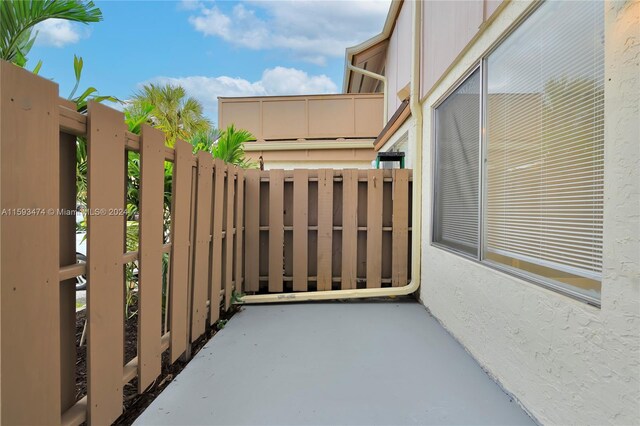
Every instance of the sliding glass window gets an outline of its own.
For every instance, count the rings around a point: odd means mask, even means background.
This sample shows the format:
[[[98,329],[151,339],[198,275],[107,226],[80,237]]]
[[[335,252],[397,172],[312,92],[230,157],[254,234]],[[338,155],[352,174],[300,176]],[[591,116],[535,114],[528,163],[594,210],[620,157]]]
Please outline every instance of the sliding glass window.
[[[485,81],[481,91],[477,71],[436,109],[436,187],[434,215],[434,241],[473,254],[478,251],[477,205],[482,204],[481,239],[481,260],[581,298],[597,301],[600,296],[602,265],[604,134],[604,4],[593,1],[546,1],[535,10],[484,59],[483,70]],[[478,108],[480,92],[483,97],[485,130],[482,150],[478,150],[479,119]],[[478,151],[484,151],[483,183],[478,182]]]
[[[434,213],[434,242],[438,243],[474,256],[478,254],[479,172],[480,74],[477,69],[441,104],[435,109],[436,155],[436,179]]]

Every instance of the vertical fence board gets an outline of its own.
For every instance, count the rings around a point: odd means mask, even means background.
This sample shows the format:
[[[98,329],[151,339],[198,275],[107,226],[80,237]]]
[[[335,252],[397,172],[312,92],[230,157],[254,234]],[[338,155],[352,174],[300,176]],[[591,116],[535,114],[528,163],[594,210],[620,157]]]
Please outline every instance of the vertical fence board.
[[[164,188],[164,133],[147,125],[142,125],[140,143],[141,168],[140,175],[139,274],[138,301],[138,391],[143,392],[161,373],[162,301],[162,267]]]
[[[122,259],[125,246],[124,234],[126,218],[122,215],[110,215],[105,212],[124,208],[125,195],[125,127],[123,114],[98,103],[90,103],[88,109],[88,207],[91,213],[88,218],[88,282],[87,297],[88,335],[88,423],[93,424],[109,424],[122,413],[122,386],[124,341],[123,318],[124,296],[124,273]]]
[[[408,239],[409,195],[409,181],[410,171],[406,169],[396,169],[393,174],[393,188],[392,241],[392,286],[403,286],[407,284],[408,270]]]
[[[308,170],[300,169],[296,169],[293,173],[293,234],[293,291],[307,291],[308,287],[308,187]]]
[[[61,387],[61,408],[64,412],[76,403],[76,379],[75,375],[76,361],[76,294],[75,287],[77,279],[73,278],[60,283],[60,337],[61,353],[60,357]],[[59,178],[60,200],[60,208],[73,212],[76,208],[76,136],[60,133],[60,173]],[[72,214],[60,215],[60,237],[59,241],[60,253],[60,259],[59,263],[61,267],[76,264],[76,216]]]
[[[341,281],[342,289],[349,289],[356,288],[357,270],[357,228],[358,174],[358,170],[344,170],[342,174],[343,176],[343,214],[342,237],[342,279]]]
[[[320,291],[327,290],[331,290],[332,285],[333,227],[333,169],[324,169],[318,171],[318,235],[317,242],[318,246],[317,251],[317,289]]]
[[[283,255],[284,233],[283,215],[284,201],[284,170],[269,170],[269,179],[269,281],[268,286],[270,292],[283,292]]]
[[[223,161],[219,159],[215,159],[214,168],[215,189],[214,194],[212,249],[210,304],[209,317],[210,324],[212,325],[220,318],[220,293],[222,289],[222,260],[223,240],[222,235],[223,229],[224,209],[225,175],[226,167]]]
[[[234,241],[235,237],[234,232],[234,200],[235,194],[234,187],[236,171],[234,167],[228,165],[227,172],[227,192],[226,209],[227,209],[225,241],[225,265],[224,269],[225,273],[225,293],[224,304],[225,310],[228,310],[231,304],[233,289],[233,277]]]
[[[366,261],[367,262],[366,269],[367,288],[377,288],[381,287],[382,240],[383,202],[383,175],[382,170],[368,170],[367,175],[367,231],[366,238],[367,242]]]
[[[238,169],[237,174],[236,214],[236,232],[235,277],[235,287],[238,294],[243,294],[243,257],[244,213],[244,169]]]
[[[196,204],[196,226],[193,285],[192,295],[191,338],[192,343],[204,333],[207,315],[207,297],[209,286],[209,269],[211,226],[212,169],[213,165],[211,154],[204,152],[198,152],[198,163],[197,195]]]
[[[257,292],[259,289],[259,241],[260,235],[259,230],[260,208],[260,170],[247,170],[245,173],[245,205],[247,208],[244,214],[245,220],[245,276],[244,289],[248,292]]]
[[[190,220],[192,157],[192,148],[190,144],[181,140],[176,140],[174,148],[175,154],[172,182],[171,228],[170,283],[170,301],[169,305],[170,327],[170,359],[173,364],[185,351],[188,340],[187,331],[188,324],[187,317],[188,313],[187,306],[188,295],[189,261]]]
[[[59,218],[54,214],[20,215],[12,213],[12,209],[57,208],[59,201],[58,185],[59,155],[58,93],[57,85],[2,60],[0,64],[1,109],[0,146],[1,169],[1,206],[4,212],[1,219],[1,332],[1,411],[0,424],[56,424],[60,422],[61,399],[60,392],[60,364],[59,257]]]

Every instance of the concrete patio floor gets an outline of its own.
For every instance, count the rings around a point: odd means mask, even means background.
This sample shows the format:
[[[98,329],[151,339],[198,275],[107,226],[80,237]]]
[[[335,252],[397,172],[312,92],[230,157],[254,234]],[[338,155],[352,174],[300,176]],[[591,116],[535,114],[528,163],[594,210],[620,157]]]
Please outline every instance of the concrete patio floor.
[[[244,307],[194,358],[181,373],[136,421],[136,425],[176,425],[195,424],[296,425],[311,424],[334,425],[413,424],[528,425],[535,424],[520,407],[491,380],[467,353],[419,303],[408,302],[372,302],[287,304]]]

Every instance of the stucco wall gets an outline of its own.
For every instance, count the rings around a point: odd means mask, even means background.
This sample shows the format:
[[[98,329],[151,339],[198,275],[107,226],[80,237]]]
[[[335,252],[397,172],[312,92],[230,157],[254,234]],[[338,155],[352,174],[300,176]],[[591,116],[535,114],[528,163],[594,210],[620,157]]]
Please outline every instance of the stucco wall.
[[[422,301],[441,322],[500,383],[519,400],[534,417],[544,424],[640,424],[640,69],[640,2],[606,2],[605,31],[605,159],[604,264],[601,308],[596,308],[429,245],[431,229],[432,139],[431,107],[481,56],[529,6],[529,2],[509,2],[424,102],[422,281],[420,294]]]

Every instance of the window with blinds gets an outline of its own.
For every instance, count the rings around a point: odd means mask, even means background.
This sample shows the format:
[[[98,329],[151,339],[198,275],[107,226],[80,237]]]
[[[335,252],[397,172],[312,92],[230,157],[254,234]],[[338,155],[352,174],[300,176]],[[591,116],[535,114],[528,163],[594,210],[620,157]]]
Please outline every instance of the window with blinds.
[[[485,258],[553,280],[583,294],[599,297],[602,266],[604,94],[604,5],[600,2],[546,1],[529,17],[486,59],[487,81],[486,149]]]
[[[482,61],[483,82],[477,69],[435,109],[435,170],[433,230],[433,242],[477,257],[483,261],[588,300],[599,300],[602,269],[604,118],[604,4],[596,1],[547,1],[541,4]],[[484,155],[482,174],[478,174],[480,152]],[[480,141],[481,109],[483,122],[486,127]],[[479,204],[482,211],[479,230]]]
[[[434,213],[434,242],[474,255],[478,254],[479,170],[480,81],[479,70],[475,70],[435,111],[436,151],[436,179]]]

